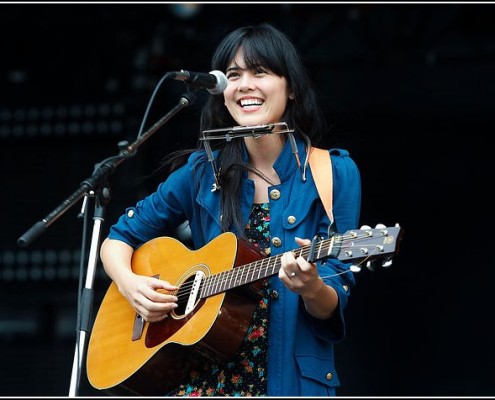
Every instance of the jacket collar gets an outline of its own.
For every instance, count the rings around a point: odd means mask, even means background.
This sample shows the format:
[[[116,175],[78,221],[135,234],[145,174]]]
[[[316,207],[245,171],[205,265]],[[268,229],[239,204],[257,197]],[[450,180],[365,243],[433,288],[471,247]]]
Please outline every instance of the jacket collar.
[[[273,166],[279,177],[282,182],[286,181],[294,174],[295,170],[299,168],[295,154],[293,154],[292,147],[288,138],[287,137],[281,152],[280,153]],[[301,169],[305,161],[306,161],[307,153],[306,147],[304,142],[300,137],[295,137],[296,144],[298,151],[298,155],[301,165]],[[247,162],[248,160],[247,148],[243,144],[243,161]]]
[[[282,182],[287,181],[299,168],[296,156],[293,152],[292,147],[288,138],[287,138],[284,146],[279,156],[275,162],[273,166],[278,175]],[[302,166],[306,160],[307,154],[304,141],[300,137],[295,137],[296,144],[299,158]]]

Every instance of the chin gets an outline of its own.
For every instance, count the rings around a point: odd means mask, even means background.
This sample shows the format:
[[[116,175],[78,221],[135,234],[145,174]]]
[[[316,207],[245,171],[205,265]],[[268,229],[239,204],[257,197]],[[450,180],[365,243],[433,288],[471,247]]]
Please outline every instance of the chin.
[[[258,118],[257,119],[251,118],[242,118],[244,119],[240,119],[239,125],[244,126],[255,126],[267,124],[270,123]]]

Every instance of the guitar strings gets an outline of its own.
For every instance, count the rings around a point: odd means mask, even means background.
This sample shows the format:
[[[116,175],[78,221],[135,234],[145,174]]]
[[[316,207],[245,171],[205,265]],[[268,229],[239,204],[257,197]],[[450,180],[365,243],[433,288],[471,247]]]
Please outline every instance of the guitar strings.
[[[192,283],[189,282],[183,285],[182,285],[178,295],[178,302],[184,301],[184,296],[186,299],[190,296],[188,292]],[[333,274],[320,276],[320,279],[326,279],[331,278],[350,273],[355,273],[350,268],[349,269]],[[354,265],[359,268],[364,263],[373,255],[370,255],[362,260],[362,261]],[[225,271],[218,274],[207,277],[206,279],[210,279],[216,276],[224,274],[226,272],[230,272],[233,270],[228,270],[230,271]],[[207,296],[200,296],[203,297],[208,297],[215,294],[222,292],[222,290],[218,291],[219,292],[212,293]],[[188,293],[180,294],[180,293],[182,288]],[[247,267],[248,268],[251,266]]]
[[[248,282],[244,282],[236,283],[238,277],[240,281],[257,272],[259,276],[255,279],[251,278],[250,282],[254,282],[270,275],[274,275],[280,268],[280,260],[282,253],[273,257],[264,258],[248,264],[239,269],[235,268],[212,275],[206,276],[200,285],[201,298],[210,296],[221,292],[231,288],[240,286]],[[318,254],[326,250],[328,255],[335,245],[339,245],[340,250],[354,247],[354,243],[364,239],[368,239],[369,235],[356,236],[352,234],[346,235],[337,236],[336,244],[331,240],[326,240],[321,243]],[[189,292],[195,282],[188,281],[181,285],[177,293],[179,303],[190,296]],[[292,251],[298,256],[308,256],[310,246],[308,245]],[[346,270],[333,274],[319,277],[322,279],[330,278],[353,272],[350,268]],[[374,254],[370,254],[363,258],[357,265],[358,267],[368,260]],[[225,286],[232,283],[234,281],[234,286],[227,288]],[[267,265],[263,266],[264,261]],[[271,273],[267,272],[271,269]],[[211,294],[208,290],[212,290]]]
[[[228,275],[237,275],[243,272],[247,271],[246,276],[254,269],[254,271],[263,272],[261,271],[267,272],[267,268],[269,267],[275,272],[274,268],[277,265],[270,265],[269,261],[267,266],[259,268],[258,264],[271,259],[277,263],[280,259],[281,255],[278,255],[273,258],[257,260],[257,261],[246,265],[241,269],[233,269],[209,276],[200,284],[204,287],[205,282],[209,283],[210,280],[214,280],[210,286],[216,285],[220,284],[220,290],[218,290],[218,286],[214,293],[209,293],[207,297],[223,291],[222,286],[228,282],[232,282],[232,278],[224,279]],[[354,241],[370,237],[367,235],[361,237],[352,235],[347,236],[343,235],[337,239],[342,241],[340,248],[344,249],[349,245],[345,241],[350,239],[354,239]],[[293,251],[303,256],[307,249],[309,251],[310,246],[305,246]],[[322,277],[323,278],[328,278],[344,274],[344,273],[353,272],[350,269],[345,271]],[[330,244],[326,242],[321,246],[320,253],[322,249],[326,250],[330,249]],[[186,291],[194,284],[191,282],[187,282],[182,287]],[[250,281],[253,282],[267,276],[266,274],[263,275],[259,274],[259,277]],[[372,255],[368,255],[359,265],[369,259]],[[189,297],[189,294],[185,292],[185,296]]]

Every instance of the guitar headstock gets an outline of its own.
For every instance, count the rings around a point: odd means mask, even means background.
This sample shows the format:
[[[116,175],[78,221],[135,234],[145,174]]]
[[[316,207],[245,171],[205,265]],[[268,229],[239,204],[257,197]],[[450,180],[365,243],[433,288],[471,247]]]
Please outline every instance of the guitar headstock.
[[[376,270],[377,263],[380,262],[382,267],[387,267],[391,266],[393,258],[399,251],[399,245],[405,231],[397,224],[392,227],[388,227],[382,224],[377,224],[375,228],[364,225],[358,230],[349,230],[342,235],[342,244],[338,258],[343,261],[355,260],[350,269],[353,273],[361,271],[363,262],[370,271]]]

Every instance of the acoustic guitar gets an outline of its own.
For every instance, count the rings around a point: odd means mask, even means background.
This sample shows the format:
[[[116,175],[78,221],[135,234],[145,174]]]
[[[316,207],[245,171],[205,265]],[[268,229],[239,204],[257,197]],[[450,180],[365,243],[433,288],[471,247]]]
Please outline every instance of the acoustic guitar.
[[[158,237],[147,242],[134,252],[131,264],[134,273],[165,279],[179,288],[173,294],[179,298],[178,305],[163,321],[148,324],[134,311],[112,281],[103,299],[94,322],[89,342],[86,363],[87,376],[91,386],[113,395],[132,395],[149,396],[164,395],[178,385],[187,374],[207,361],[222,363],[231,357],[239,347],[245,335],[259,299],[262,279],[277,274],[281,266],[281,254],[269,257],[263,256],[256,247],[230,233],[223,233],[198,250],[190,250],[178,240],[170,237]],[[351,230],[328,239],[314,240],[311,245],[293,250],[296,255],[315,261],[334,258],[355,264],[346,272],[359,271],[358,263],[382,261],[382,266],[388,266],[397,252],[403,231],[399,226],[389,227],[378,225],[376,229]]]

